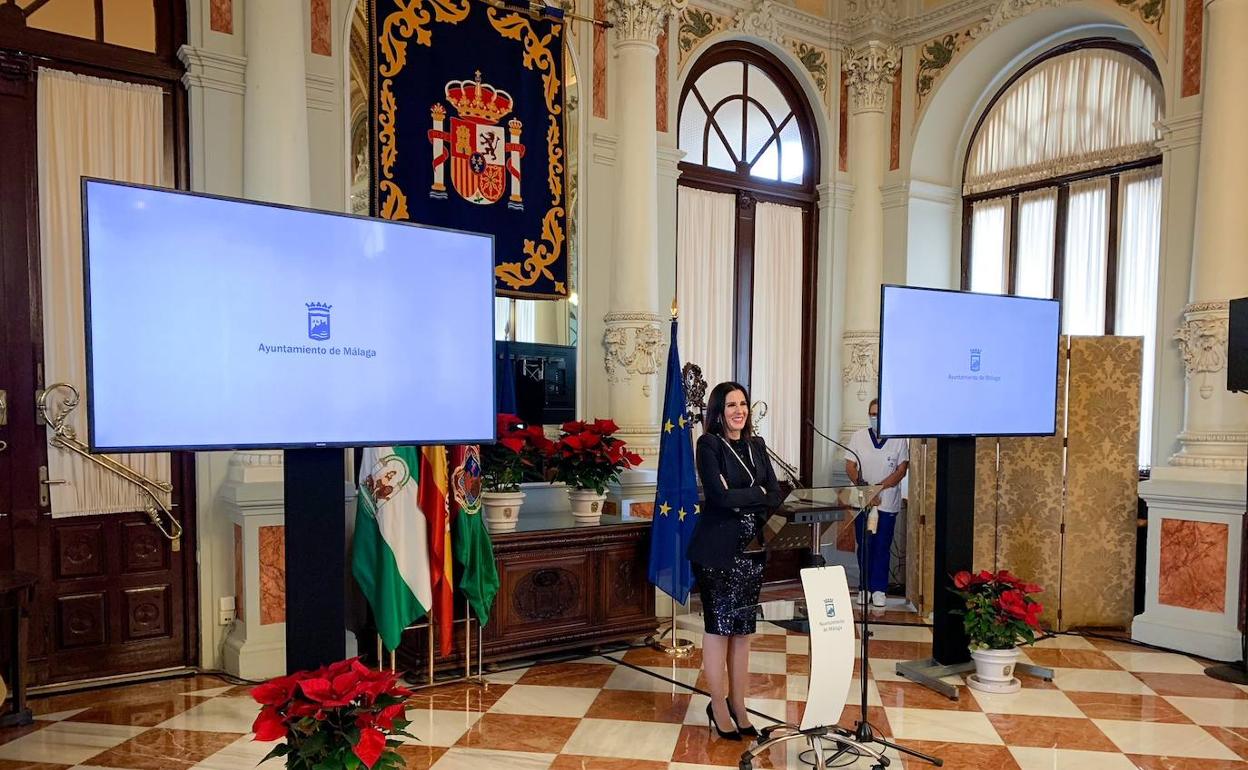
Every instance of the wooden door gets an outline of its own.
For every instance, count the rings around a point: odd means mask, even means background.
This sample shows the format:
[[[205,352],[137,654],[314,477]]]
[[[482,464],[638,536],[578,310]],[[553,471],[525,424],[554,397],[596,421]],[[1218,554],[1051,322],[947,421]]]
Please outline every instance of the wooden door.
[[[195,535],[193,455],[185,454],[173,457],[174,510],[186,528],[178,551],[141,512],[53,519],[40,475],[50,452],[64,451],[47,445],[47,428],[36,419],[36,392],[42,387],[43,333],[41,317],[35,76],[31,57],[0,50],[0,235],[0,386],[7,394],[7,419],[0,432],[0,522],[0,569],[17,568],[40,575],[29,635],[31,685],[36,685],[123,675],[186,666],[198,659],[198,632],[194,551]]]

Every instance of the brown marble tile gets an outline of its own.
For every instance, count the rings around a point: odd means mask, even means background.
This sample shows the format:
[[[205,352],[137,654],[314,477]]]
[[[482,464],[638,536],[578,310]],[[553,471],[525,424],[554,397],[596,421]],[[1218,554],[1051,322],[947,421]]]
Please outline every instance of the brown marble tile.
[[[1184,0],[1184,21],[1182,63],[1181,96],[1186,97],[1199,94],[1201,89],[1204,0]]]
[[[1079,650],[1055,648],[1039,648],[1029,647],[1024,651],[1029,659],[1038,666],[1051,667],[1113,670],[1120,670],[1119,666],[1110,658],[1099,651],[1091,650]]]
[[[405,760],[405,770],[428,770],[447,752],[447,748],[430,746],[422,744],[398,746],[397,751]],[[264,764],[259,767],[264,768]]]
[[[1248,694],[1232,684],[1213,679],[1200,674],[1173,674],[1138,672],[1133,672],[1135,676],[1146,684],[1158,695],[1168,696],[1243,699],[1248,699]]]
[[[286,596],[284,526],[266,526],[259,528],[259,560],[260,604],[261,625],[286,622]]]
[[[330,17],[330,0],[311,0],[310,19],[311,52],[315,54],[327,56],[332,56],[332,35]]]
[[[189,768],[241,738],[244,734],[161,729],[157,728],[145,732],[115,747],[93,757],[83,764],[104,767],[125,768],[129,770],[166,770],[176,768]]]
[[[884,707],[868,706],[867,719],[876,734],[880,736],[887,736],[893,733]],[[837,725],[849,730],[855,730],[861,715],[859,705],[855,702],[846,704]],[[785,722],[791,724],[800,724],[803,717],[806,705],[804,701],[790,701],[786,702]],[[853,700],[857,697],[855,693]]]
[[[1117,746],[1089,719],[993,714],[987,714],[988,718],[1006,745],[1034,747],[1117,752]]]
[[[750,672],[750,678],[749,689],[747,697],[778,700],[786,700],[788,688],[787,675],[781,674],[771,674]],[[710,688],[704,671],[699,676],[695,686],[703,692],[709,692]]]
[[[1105,651],[1128,652],[1146,652],[1150,649],[1131,643],[1128,638],[1119,639],[1115,639],[1086,636],[1085,639],[1098,650]]]
[[[98,723],[118,725],[153,727],[201,703],[197,698],[180,697],[146,702],[130,702],[105,699],[97,705],[90,708],[69,718],[64,721]]]
[[[786,672],[792,674],[809,674],[810,670],[810,656],[803,654],[788,654],[786,662]]]
[[[468,682],[461,682],[417,690],[408,701],[411,708],[463,711],[468,710],[483,712],[488,711],[509,689],[509,685],[489,683],[479,684]]]
[[[559,755],[550,766],[550,770],[667,770],[668,762],[569,755]]]
[[[153,682],[36,698],[28,701],[33,714],[43,715],[76,709],[92,708],[104,704],[147,704],[166,699],[171,701],[181,699],[185,693],[226,686],[226,682],[215,677],[195,676]],[[188,706],[196,704],[196,700],[188,701]]]
[[[679,724],[683,722],[692,698],[691,694],[667,692],[649,692],[618,690],[602,690],[591,705],[586,714],[586,718],[612,719]]]
[[[1248,760],[1248,728],[1235,728],[1213,727],[1206,726],[1204,729],[1239,755],[1243,760]]]
[[[932,653],[932,644],[922,642],[908,642],[872,639],[869,644],[869,653],[872,658],[909,661],[930,657]]]
[[[914,708],[976,712],[981,711],[977,702],[964,686],[959,686],[959,698],[955,701],[918,684],[907,682],[876,681],[881,700],[886,707]]]
[[[1160,531],[1160,576],[1158,586],[1158,600],[1161,604],[1211,612],[1223,612],[1226,600],[1226,578],[1229,529],[1226,524],[1173,519],[1162,519]]]
[[[1243,762],[1232,760],[1216,760],[1127,754],[1127,758],[1138,770],[1243,770],[1244,766]]]
[[[647,667],[669,667],[673,665],[677,668],[692,669],[701,668],[702,662],[702,652],[701,648],[695,648],[689,656],[684,658],[674,658],[658,650],[648,647],[641,647],[628,650],[620,659],[633,665]]]
[[[53,723],[54,722],[36,721],[31,724],[23,726],[6,728],[0,729],[0,745],[4,744],[38,731]],[[6,766],[0,764],[0,770],[9,770]]]
[[[1015,675],[1024,689],[1035,689],[1050,690],[1059,689],[1055,683],[1051,681],[1047,681],[1038,677],[1027,675],[1016,669]]]
[[[211,0],[210,11],[210,27],[212,31],[228,34],[232,34],[233,0]]]
[[[1163,698],[1157,696],[1115,693],[1082,692],[1072,691],[1064,693],[1089,718],[1180,724],[1191,724],[1191,720]]]
[[[920,741],[903,741],[904,745],[908,748],[940,758],[944,761],[943,770],[1019,770],[1019,766],[1006,746]],[[903,763],[905,770],[931,769],[931,765],[916,759],[906,758]]]
[[[756,634],[751,638],[750,649],[763,652],[786,652],[787,648],[786,635],[776,634]]]
[[[538,685],[571,687],[600,688],[604,686],[617,666],[611,664],[560,663],[534,666],[527,671],[517,683],[527,685]]]
[[[706,724],[700,725],[684,725],[679,736],[672,758],[672,762],[706,765],[715,765],[737,767],[742,753],[750,746],[743,740],[736,741],[723,739],[714,734]],[[770,752],[757,758],[753,766],[757,768],[786,768],[786,748],[782,745],[769,750]]]
[[[69,770],[70,765],[57,764],[11,760],[0,760],[0,770]],[[0,734],[7,733],[10,728],[0,729]],[[5,736],[0,735],[0,741],[5,740]]]
[[[539,753],[555,754],[559,753],[579,724],[579,720],[574,718],[527,716],[486,713],[482,716],[458,742],[456,746],[494,750],[523,751]]]

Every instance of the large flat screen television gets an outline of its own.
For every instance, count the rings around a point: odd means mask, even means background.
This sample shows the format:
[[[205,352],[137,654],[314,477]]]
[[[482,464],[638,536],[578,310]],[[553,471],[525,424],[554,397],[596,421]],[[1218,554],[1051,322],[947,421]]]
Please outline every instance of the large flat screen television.
[[[493,236],[84,178],[83,213],[89,445],[93,451],[151,451],[177,449],[280,448],[481,442],[494,440]]]
[[[886,285],[882,287],[879,366],[880,434],[892,437],[991,436],[1053,435],[1056,422],[1056,397],[1060,314],[1058,301],[1052,300]]]

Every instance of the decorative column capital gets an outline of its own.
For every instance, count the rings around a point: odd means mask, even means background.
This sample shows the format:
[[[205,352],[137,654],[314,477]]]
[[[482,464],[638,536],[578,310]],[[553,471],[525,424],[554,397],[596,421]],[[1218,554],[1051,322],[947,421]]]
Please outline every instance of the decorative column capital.
[[[777,23],[774,9],[775,3],[771,0],[754,0],[749,10],[742,10],[738,12],[734,20],[735,27],[743,33],[771,41],[783,45],[784,37]]]
[[[878,355],[879,333],[874,331],[851,331],[844,332],[843,338],[844,350],[842,376],[846,389],[855,388],[858,401],[867,402],[867,396],[875,390],[874,385],[878,376]]]
[[[642,379],[642,395],[648,399],[652,394],[651,382],[666,358],[666,341],[662,330],[663,316],[654,313],[641,311],[608,312],[604,317],[605,329],[603,340],[605,351],[604,365],[609,382],[614,384],[630,382],[635,376]]]
[[[617,43],[643,43],[656,44],[660,33],[665,29],[670,13],[682,10],[687,6],[687,0],[608,0],[607,9],[609,18],[614,25]]]
[[[892,84],[901,62],[901,50],[897,46],[879,41],[871,41],[862,45],[845,49],[843,63],[851,96],[851,109],[852,113],[873,112],[883,113],[888,100],[888,87]]]

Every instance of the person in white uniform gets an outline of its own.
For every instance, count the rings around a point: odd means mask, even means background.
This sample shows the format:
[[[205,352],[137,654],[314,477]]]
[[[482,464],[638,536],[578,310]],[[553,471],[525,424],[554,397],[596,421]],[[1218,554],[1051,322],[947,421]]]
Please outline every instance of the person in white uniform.
[[[881,485],[883,488],[869,503],[878,510],[878,528],[869,541],[869,575],[864,568],[866,515],[858,516],[855,522],[857,536],[860,590],[869,592],[872,606],[885,607],[892,541],[897,517],[901,510],[902,500],[901,484],[909,468],[909,446],[907,440],[899,438],[880,440],[878,418],[879,411],[878,399],[873,399],[868,406],[869,427],[855,431],[848,444],[863,462],[860,469],[852,455],[846,457],[846,473],[855,484]]]

